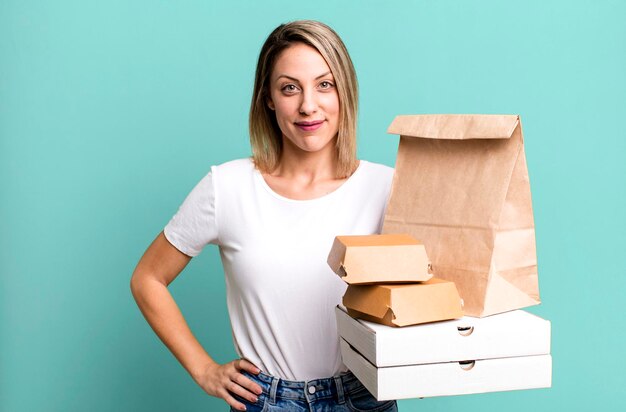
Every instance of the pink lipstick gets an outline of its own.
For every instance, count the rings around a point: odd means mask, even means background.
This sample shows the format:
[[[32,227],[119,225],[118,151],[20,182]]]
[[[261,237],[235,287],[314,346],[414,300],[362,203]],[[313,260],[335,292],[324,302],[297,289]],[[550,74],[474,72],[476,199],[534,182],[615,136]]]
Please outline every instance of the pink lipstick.
[[[324,122],[323,120],[319,120],[317,121],[309,121],[295,122],[295,125],[302,130],[307,131],[314,131],[321,127],[321,126]]]

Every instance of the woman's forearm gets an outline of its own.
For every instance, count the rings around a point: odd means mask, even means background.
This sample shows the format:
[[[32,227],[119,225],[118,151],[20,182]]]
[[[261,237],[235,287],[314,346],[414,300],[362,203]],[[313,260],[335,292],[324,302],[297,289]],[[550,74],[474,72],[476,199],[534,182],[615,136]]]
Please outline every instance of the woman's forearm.
[[[192,333],[177,304],[165,284],[156,279],[149,276],[138,276],[134,275],[131,281],[131,289],[138,306],[149,324],[161,340],[195,380],[211,365],[215,364],[214,360],[210,357]]]

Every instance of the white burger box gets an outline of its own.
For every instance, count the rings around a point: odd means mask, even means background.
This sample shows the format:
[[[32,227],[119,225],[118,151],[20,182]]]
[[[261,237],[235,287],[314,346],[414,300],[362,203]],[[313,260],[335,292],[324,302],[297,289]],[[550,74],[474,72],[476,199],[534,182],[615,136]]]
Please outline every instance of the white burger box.
[[[550,322],[525,311],[517,310],[483,318],[465,317],[459,319],[397,328],[350,317],[341,306],[337,306],[336,313],[343,362],[378,400],[384,400],[444,396],[551,387],[552,359],[550,353]]]

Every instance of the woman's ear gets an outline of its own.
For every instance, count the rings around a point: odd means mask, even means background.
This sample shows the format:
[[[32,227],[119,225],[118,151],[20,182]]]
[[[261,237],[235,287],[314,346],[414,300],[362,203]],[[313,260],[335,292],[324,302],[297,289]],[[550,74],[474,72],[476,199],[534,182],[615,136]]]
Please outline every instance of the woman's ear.
[[[273,102],[271,98],[269,96],[267,99],[267,105],[270,109],[270,110],[274,111],[275,109],[274,103]]]

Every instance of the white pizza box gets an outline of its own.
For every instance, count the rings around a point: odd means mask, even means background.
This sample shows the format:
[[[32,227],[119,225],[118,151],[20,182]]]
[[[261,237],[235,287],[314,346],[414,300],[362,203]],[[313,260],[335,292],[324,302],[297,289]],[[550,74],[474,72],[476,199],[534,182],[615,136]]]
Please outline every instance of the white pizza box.
[[[550,322],[523,310],[517,310],[482,318],[464,317],[460,319],[403,327],[393,327],[350,317],[339,305],[336,309],[336,316],[339,335],[375,366],[379,367],[500,358],[550,354],[550,339],[551,335]]]
[[[378,368],[368,361],[342,338],[340,343],[343,362],[374,397],[381,401],[385,400],[458,395],[527,389],[549,388],[551,384],[552,358],[550,354],[540,355],[448,362],[385,367]]]

